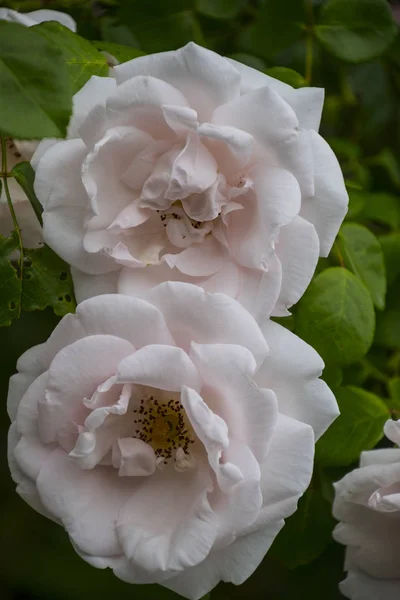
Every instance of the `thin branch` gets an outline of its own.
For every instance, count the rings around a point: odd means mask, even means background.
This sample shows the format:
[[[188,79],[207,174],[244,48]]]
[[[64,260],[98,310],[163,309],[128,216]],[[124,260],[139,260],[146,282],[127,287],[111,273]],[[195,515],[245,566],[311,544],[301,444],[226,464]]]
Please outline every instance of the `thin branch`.
[[[7,171],[7,153],[6,140],[4,136],[0,136],[1,140],[2,158],[2,173],[3,183],[9,209],[11,214],[14,227],[17,235],[19,248],[19,279],[22,280],[23,272],[23,261],[24,257],[23,250],[23,244],[22,240],[21,231],[19,227],[18,222],[13,205],[9,190],[8,183],[8,178],[9,174]]]

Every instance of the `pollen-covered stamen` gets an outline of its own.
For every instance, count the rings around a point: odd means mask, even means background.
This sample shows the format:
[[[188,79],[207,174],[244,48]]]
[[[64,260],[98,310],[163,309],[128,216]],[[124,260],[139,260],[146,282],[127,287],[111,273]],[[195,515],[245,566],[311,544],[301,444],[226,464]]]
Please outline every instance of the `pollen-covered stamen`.
[[[182,456],[190,457],[189,446],[194,443],[194,433],[187,419],[179,398],[170,398],[165,401],[159,400],[152,395],[141,399],[139,407],[133,409],[134,417],[133,423],[135,427],[133,437],[138,438],[152,446],[159,463],[168,464],[169,460],[173,458],[175,464],[182,468],[183,463],[190,467],[190,460],[182,462]]]

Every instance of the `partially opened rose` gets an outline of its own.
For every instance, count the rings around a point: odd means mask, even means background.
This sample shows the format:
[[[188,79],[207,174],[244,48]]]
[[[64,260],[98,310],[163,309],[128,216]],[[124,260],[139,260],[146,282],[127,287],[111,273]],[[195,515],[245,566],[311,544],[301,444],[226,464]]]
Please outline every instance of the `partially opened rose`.
[[[400,596],[400,448],[388,448],[364,452],[361,457],[360,467],[347,475],[335,485],[335,499],[333,507],[334,516],[340,521],[334,532],[334,536],[337,541],[347,546],[345,568],[348,577],[339,585],[342,593],[352,600],[398,600]],[[400,422],[390,421],[385,424],[385,434],[394,444],[400,445]]]
[[[64,526],[77,552],[95,567],[111,567],[119,578],[134,583],[157,582],[193,600],[201,597],[222,580],[240,584],[255,570],[309,483],[313,465],[314,443],[337,415],[337,404],[327,385],[318,377],[324,364],[314,350],[290,332],[269,320],[261,330],[251,315],[234,300],[223,294],[210,294],[191,284],[168,282],[151,289],[146,300],[122,295],[103,295],[80,303],[76,315],[66,315],[46,343],[28,350],[18,361],[18,373],[11,378],[8,403],[12,423],[9,438],[9,462],[18,493],[35,509]]]
[[[198,284],[210,291],[222,291],[237,299],[258,318],[287,314],[287,309],[301,297],[313,274],[319,255],[327,256],[346,211],[347,195],[339,166],[331,149],[317,133],[323,102],[323,89],[311,88],[295,89],[264,74],[191,43],[179,50],[138,58],[115,67],[116,79],[93,77],[74,98],[74,110],[67,141],[41,144],[32,162],[37,170],[35,190],[44,207],[44,240],[72,266],[78,300],[111,290],[138,295],[164,280],[181,280]]]

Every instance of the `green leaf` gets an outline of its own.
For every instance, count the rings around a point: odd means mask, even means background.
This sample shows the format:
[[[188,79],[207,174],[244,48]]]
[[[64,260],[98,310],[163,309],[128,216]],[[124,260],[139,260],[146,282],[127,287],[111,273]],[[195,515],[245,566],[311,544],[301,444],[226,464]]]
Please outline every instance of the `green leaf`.
[[[61,316],[74,311],[76,306],[74,298],[72,279],[69,270],[69,266],[57,255],[49,248],[49,247],[45,246],[39,249],[25,250],[25,261],[23,275],[22,300],[22,307],[24,311],[42,310],[49,306],[51,306],[56,314]]]
[[[68,70],[71,87],[73,94],[80,90],[83,86],[93,75],[100,76],[108,76],[108,66],[106,57],[87,40],[81,37],[59,23],[54,21],[40,23],[34,27],[34,31],[42,36],[56,48],[62,52],[63,58]]]
[[[331,511],[331,504],[325,500],[320,492],[309,488],[299,501],[297,511],[287,519],[285,525],[273,544],[270,551],[271,556],[283,562],[288,568],[292,569],[309,563],[316,559],[325,549],[331,541],[332,530],[334,526],[334,521]]]
[[[372,166],[378,166],[383,168],[392,184],[397,188],[400,189],[400,165],[398,160],[392,150],[388,148],[384,148],[378,155],[368,160],[368,164]]]
[[[399,411],[400,409],[400,377],[396,377],[389,380],[388,385],[389,392],[390,398],[390,408]]]
[[[203,40],[201,30],[192,6],[193,2],[188,0],[170,0],[166,2],[162,0],[122,0],[118,15],[121,23],[130,29],[145,52],[157,52],[176,49],[184,45],[190,41],[194,41],[201,44]]]
[[[337,244],[344,260],[345,265],[365,284],[371,295],[372,300],[379,310],[383,310],[385,305],[386,283],[385,267],[383,253],[379,242],[372,232],[362,225],[355,223],[345,223],[341,228],[337,240]]]
[[[373,338],[375,317],[372,300],[368,291],[362,282],[348,270],[340,267],[333,267],[323,271],[313,280],[300,301],[296,313],[296,333],[317,350],[325,361],[343,365],[350,364],[365,355],[371,344]]]
[[[235,18],[240,12],[247,2],[247,0],[196,0],[195,6],[197,11],[209,17],[212,17],[218,19],[228,19]]]
[[[264,72],[266,67],[265,62],[261,59],[255,56],[244,53],[235,53],[230,55],[230,58],[244,64],[249,66],[257,70]]]
[[[339,386],[342,382],[343,376],[342,369],[336,365],[326,365],[321,376],[321,377],[328,385],[332,389]]]
[[[364,205],[362,210],[360,213],[362,218],[389,226],[393,230],[400,228],[400,198],[392,194],[381,192],[383,193],[364,193]]]
[[[388,286],[394,281],[400,273],[400,233],[392,233],[394,234],[383,235],[379,237],[379,241],[382,248],[385,262]]]
[[[361,191],[353,189],[348,190],[349,196],[349,206],[348,211],[346,215],[345,220],[353,220],[360,215],[363,209],[365,201],[365,193]]]
[[[358,461],[361,451],[372,449],[383,437],[383,427],[390,414],[386,404],[377,396],[361,388],[349,386],[335,389],[335,393],[341,414],[316,444],[316,461],[325,466],[346,466]]]
[[[14,177],[25,193],[30,202],[33,209],[41,225],[43,225],[42,216],[43,208],[34,191],[34,182],[35,174],[30,162],[24,161],[15,165],[11,172]]]
[[[244,31],[240,39],[240,45],[242,50],[259,56],[263,58],[270,59],[281,50],[289,46],[301,38],[304,34],[304,25],[306,18],[303,2],[298,0],[265,0],[258,15],[257,21]]]
[[[99,51],[103,51],[107,53],[116,59],[119,63],[123,63],[138,57],[146,54],[138,49],[127,46],[116,44],[109,42],[98,41],[94,41],[93,44]]]
[[[62,51],[31,29],[15,23],[0,21],[0,132],[15,138],[32,139],[40,139],[46,137],[65,137],[69,120],[72,110],[72,95],[67,68],[63,59]]]
[[[0,326],[9,326],[13,318],[19,317],[20,309],[21,281],[18,276],[17,272],[12,265],[9,259],[10,255],[18,248],[18,238],[14,231],[11,236],[7,238],[0,235]]]
[[[328,0],[322,7],[319,23],[314,29],[319,40],[330,53],[343,60],[356,63],[370,60],[382,54],[394,40],[397,32],[397,26],[392,16],[390,8],[386,0]]]
[[[299,88],[308,85],[304,77],[296,71],[292,69],[284,67],[273,67],[266,70],[266,74],[285,83],[286,83],[295,88]]]

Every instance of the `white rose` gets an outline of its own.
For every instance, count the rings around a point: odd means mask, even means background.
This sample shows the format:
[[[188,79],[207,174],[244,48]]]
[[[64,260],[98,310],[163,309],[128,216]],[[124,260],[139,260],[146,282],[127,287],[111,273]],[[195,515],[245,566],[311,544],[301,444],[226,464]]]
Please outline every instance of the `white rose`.
[[[72,266],[78,301],[100,293],[115,292],[139,295],[164,280],[182,280],[200,285],[209,291],[222,291],[237,299],[258,318],[288,314],[287,309],[299,299],[311,280],[319,255],[327,256],[346,211],[348,200],[342,174],[333,152],[317,132],[323,103],[323,89],[311,88],[296,89],[259,72],[191,43],[179,50],[141,57],[115,67],[116,79],[93,77],[74,98],[74,114],[69,127],[68,140],[40,146],[32,162],[37,171],[35,190],[44,207],[44,240]]]
[[[65,13],[53,10],[43,9],[25,13],[21,13],[8,8],[0,8],[0,20],[15,22],[30,27],[46,21],[56,21],[75,32],[76,30],[76,24],[73,18],[69,15]]]
[[[400,596],[400,448],[367,451],[362,454],[359,468],[351,472],[335,485],[335,499],[333,507],[334,517],[342,522],[334,530],[334,536],[337,541],[347,546],[345,568],[348,573],[345,581],[340,584],[340,589],[344,595],[352,600],[398,600]],[[400,446],[400,422],[390,421],[385,424],[385,435],[396,444]]]
[[[221,580],[241,584],[257,567],[310,481],[315,441],[338,414],[335,398],[319,376],[324,363],[311,347],[284,328],[268,320],[262,329],[242,306],[224,294],[211,294],[188,283],[168,282],[151,289],[146,300],[122,295],[103,295],[81,302],[76,313],[65,316],[46,343],[28,350],[18,361],[18,373],[11,378],[8,406],[12,422],[9,438],[9,462],[18,493],[35,509],[64,526],[78,554],[97,568],[111,567],[119,578],[134,583],[159,583],[187,597],[198,600]]]

